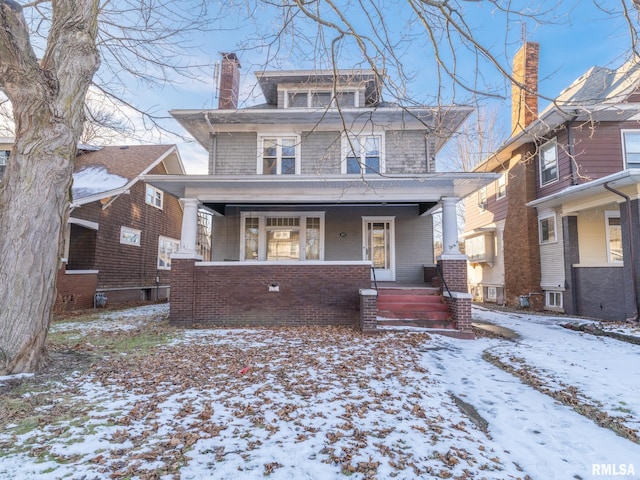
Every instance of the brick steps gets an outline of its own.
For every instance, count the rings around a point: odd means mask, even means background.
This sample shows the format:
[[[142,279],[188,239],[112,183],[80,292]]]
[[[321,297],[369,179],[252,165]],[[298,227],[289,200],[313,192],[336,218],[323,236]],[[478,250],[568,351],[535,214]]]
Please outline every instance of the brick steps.
[[[448,307],[444,302],[437,288],[429,287],[420,288],[416,287],[409,288],[395,287],[384,287],[378,289],[377,305],[378,309],[378,326],[414,326],[426,328],[453,328]]]

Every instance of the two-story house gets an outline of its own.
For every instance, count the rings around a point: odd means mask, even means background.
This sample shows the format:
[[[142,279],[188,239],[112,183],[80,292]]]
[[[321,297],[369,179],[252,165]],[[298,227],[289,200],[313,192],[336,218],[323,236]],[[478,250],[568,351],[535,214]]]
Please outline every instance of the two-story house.
[[[444,219],[444,252],[440,259],[449,291],[466,294],[465,259],[458,249],[455,203],[497,177],[478,173],[436,173],[435,155],[471,112],[470,106],[404,107],[382,101],[380,76],[373,70],[262,71],[255,74],[266,103],[238,109],[239,62],[235,54],[223,54],[219,109],[206,110],[175,110],[170,112],[209,153],[209,175],[145,176],[147,182],[182,199],[185,210],[180,253],[174,256],[181,266],[172,270],[171,320],[176,323],[237,324],[353,324],[360,308],[359,291],[377,285],[425,285],[425,269],[434,270],[432,212],[442,207]],[[211,262],[200,262],[194,251],[195,213],[200,206],[214,212]]]
[[[175,145],[139,145],[135,146],[79,147],[75,163],[71,209],[66,231],[65,250],[62,266],[58,274],[56,309],[92,308],[97,295],[98,302],[119,303],[168,299],[171,255],[179,247],[182,219],[182,209],[178,199],[142,181],[141,176],[147,173],[162,175],[185,173],[179,153]]]
[[[506,170],[506,197],[501,199],[500,184],[496,183],[493,191],[488,191],[486,206],[479,199],[475,207],[469,199],[466,206],[473,214],[467,227],[466,238],[470,260],[470,284],[476,296],[484,300],[538,306],[550,310],[611,320],[638,319],[637,273],[640,266],[637,255],[640,226],[638,207],[640,172],[634,156],[640,141],[640,95],[640,66],[635,58],[615,70],[594,67],[569,86],[537,117],[532,118],[504,144],[496,154],[478,166],[477,171]]]

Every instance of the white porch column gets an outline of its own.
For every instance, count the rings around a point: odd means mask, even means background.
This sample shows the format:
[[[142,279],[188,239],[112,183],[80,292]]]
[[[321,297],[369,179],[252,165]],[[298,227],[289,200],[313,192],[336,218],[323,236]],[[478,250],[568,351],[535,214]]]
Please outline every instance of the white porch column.
[[[443,255],[460,255],[458,243],[457,208],[456,210],[456,205],[459,200],[457,197],[441,197],[442,209],[442,217]]]
[[[178,252],[181,258],[194,258],[198,257],[197,252],[197,248],[198,206],[199,203],[197,199],[191,198],[182,198],[180,200],[183,205],[183,216],[181,234],[180,248]]]

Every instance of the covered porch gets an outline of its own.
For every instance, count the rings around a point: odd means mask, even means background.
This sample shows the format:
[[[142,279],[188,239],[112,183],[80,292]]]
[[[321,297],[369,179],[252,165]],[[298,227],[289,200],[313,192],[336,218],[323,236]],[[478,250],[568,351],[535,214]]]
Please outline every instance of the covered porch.
[[[456,206],[458,200],[496,179],[496,175],[472,173],[443,173],[422,175],[395,175],[389,178],[346,175],[319,178],[314,176],[249,177],[209,176],[146,176],[145,181],[182,199],[184,209],[180,251],[172,257],[171,321],[178,324],[245,325],[354,325],[365,331],[375,330],[377,314],[376,299],[376,282],[416,283],[424,280],[424,269],[439,264],[447,287],[443,291],[458,327],[470,329],[470,299],[466,285],[466,257],[459,252]],[[196,254],[197,214],[199,207],[214,212],[212,261],[205,261]],[[442,211],[443,254],[436,259],[433,255],[433,232],[432,213]],[[467,311],[457,307],[462,302],[468,303]],[[457,322],[458,317],[469,321]]]

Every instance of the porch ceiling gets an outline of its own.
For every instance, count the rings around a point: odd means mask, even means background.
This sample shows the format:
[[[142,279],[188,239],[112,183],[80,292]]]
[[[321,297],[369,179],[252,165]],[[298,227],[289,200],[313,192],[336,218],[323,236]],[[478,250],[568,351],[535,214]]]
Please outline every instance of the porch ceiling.
[[[364,177],[357,175],[338,175],[321,177],[304,175],[271,177],[257,176],[161,175],[144,175],[144,181],[179,198],[194,198],[203,203],[220,204],[341,204],[406,203],[423,204],[439,202],[442,197],[454,197],[463,198],[497,179],[500,175],[489,173],[438,173],[422,175],[397,175],[381,177]]]

